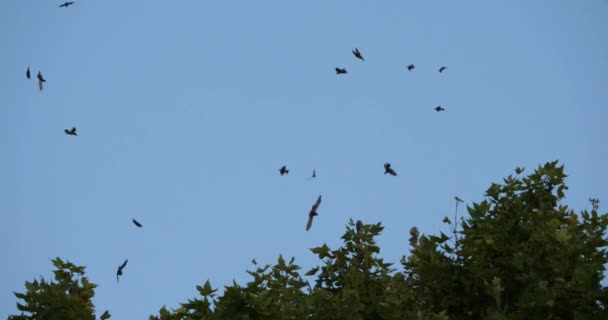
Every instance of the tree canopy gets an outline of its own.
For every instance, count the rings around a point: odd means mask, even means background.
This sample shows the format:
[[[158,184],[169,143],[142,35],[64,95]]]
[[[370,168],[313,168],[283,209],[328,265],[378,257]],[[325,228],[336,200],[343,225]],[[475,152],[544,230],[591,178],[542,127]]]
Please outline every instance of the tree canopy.
[[[305,274],[292,258],[287,261],[280,255],[275,265],[260,266],[253,260],[253,270],[247,271],[252,279],[246,284],[231,283],[220,293],[209,282],[196,286],[200,296],[188,300],[175,309],[161,308],[150,320],[247,319],[539,319],[608,319],[608,288],[601,285],[608,257],[606,249],[608,242],[605,234],[608,224],[608,216],[599,214],[596,202],[591,211],[576,213],[560,202],[565,198],[565,174],[556,161],[540,166],[528,176],[522,176],[524,169],[518,168],[501,183],[493,183],[487,190],[483,202],[470,204],[466,218],[443,219],[449,228],[447,233],[421,235],[416,227],[411,228],[409,234],[410,254],[404,255],[398,265],[386,262],[379,256],[380,250],[375,241],[383,229],[382,223],[364,225],[358,233],[353,220],[348,222],[341,247],[331,248],[326,245],[310,249],[321,261]],[[56,267],[55,282],[40,281],[26,282],[27,293],[14,293],[23,303],[17,303],[22,315],[9,316],[9,320],[34,319],[95,319],[92,299],[96,285],[84,277],[84,268],[58,259],[52,261]],[[99,319],[110,318],[107,310]]]

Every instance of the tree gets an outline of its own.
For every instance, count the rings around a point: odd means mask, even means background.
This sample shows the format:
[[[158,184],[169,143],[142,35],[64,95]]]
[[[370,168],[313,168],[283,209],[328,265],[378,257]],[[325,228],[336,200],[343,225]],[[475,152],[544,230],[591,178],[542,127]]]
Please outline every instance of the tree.
[[[604,277],[604,266],[608,261],[606,253],[607,240],[604,236],[608,223],[608,215],[598,215],[596,205],[591,212],[583,211],[580,216],[559,202],[565,198],[564,191],[568,189],[564,182],[563,166],[558,166],[556,161],[538,167],[535,172],[526,177],[517,178],[524,170],[519,168],[515,170],[516,176],[508,176],[502,184],[492,184],[486,192],[487,199],[468,208],[470,217],[463,221],[462,230],[456,231],[461,235],[453,246],[446,235],[422,237],[415,242],[411,257],[403,260],[405,268],[412,273],[411,286],[424,308],[437,311],[446,309],[451,319],[608,319],[608,288],[602,287],[601,281]]]
[[[24,293],[13,292],[17,298],[23,300],[23,304],[18,302],[17,307],[21,314],[8,316],[8,320],[58,320],[95,319],[95,309],[92,300],[94,296],[94,290],[97,286],[96,284],[89,282],[88,278],[84,276],[85,272],[85,267],[81,266],[77,266],[69,262],[64,262],[59,258],[52,260],[56,270],[54,271],[55,281],[46,281],[42,276],[39,280],[24,283],[27,291]],[[110,318],[110,312],[106,311],[98,318],[104,320]]]
[[[334,250],[325,244],[310,250],[320,259],[320,264],[302,275],[293,257],[288,262],[280,255],[275,265],[260,266],[253,260],[254,270],[248,271],[253,280],[243,285],[233,282],[219,295],[208,280],[204,285],[196,287],[201,296],[189,300],[172,311],[163,306],[150,320],[253,319],[409,319],[424,320],[477,319],[608,319],[608,288],[601,285],[608,260],[606,231],[608,227],[608,216],[598,214],[598,200],[594,199],[592,210],[576,213],[561,203],[565,198],[565,174],[556,161],[539,167],[528,176],[521,176],[524,170],[519,168],[501,183],[493,183],[487,190],[485,199],[468,207],[469,217],[455,221],[444,218],[449,227],[449,233],[422,235],[416,227],[411,227],[409,242],[411,248],[409,256],[403,256],[399,269],[379,257],[380,251],[375,240],[384,229],[380,223],[356,227],[352,220],[347,224],[342,245]],[[32,316],[12,316],[8,319],[94,319],[94,308],[91,301],[94,286],[84,277],[74,280],[74,275],[82,276],[85,269],[56,259],[54,263],[58,269],[55,274],[58,283],[26,282],[27,294],[14,294],[27,303],[17,307]],[[101,319],[110,318],[106,310]]]

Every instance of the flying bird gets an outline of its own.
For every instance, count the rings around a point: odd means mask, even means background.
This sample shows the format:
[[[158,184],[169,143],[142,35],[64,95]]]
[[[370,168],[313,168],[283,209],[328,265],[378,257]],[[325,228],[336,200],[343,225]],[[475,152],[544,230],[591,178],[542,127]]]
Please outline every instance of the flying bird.
[[[137,221],[138,220],[132,219],[132,221],[137,227],[141,228],[142,226],[142,224]]]
[[[119,276],[122,276],[123,274],[123,270],[127,264],[128,260],[127,258],[123,263],[123,264],[118,267],[117,274],[117,282],[119,282]]]
[[[390,163],[386,163],[384,164],[385,172],[384,174],[389,174],[393,176],[397,176],[397,173],[391,168],[391,164]]]
[[[63,7],[67,8],[69,6],[74,4],[74,2],[66,2],[62,4],[58,7]]]
[[[415,65],[413,64],[411,64],[407,66],[408,71],[412,71],[415,67]]]
[[[455,196],[454,199],[458,202],[464,202],[462,199],[457,196]]]
[[[447,69],[447,67],[446,66],[442,66],[438,71],[441,73]]]
[[[362,221],[360,220],[359,219],[356,223],[356,230],[357,234],[359,234],[363,231],[364,225]]]
[[[443,107],[439,106],[438,106],[434,109],[438,112],[445,111],[445,109]]]
[[[31,77],[30,69],[28,65],[28,67],[26,73],[27,80],[28,79],[32,78]]]
[[[39,87],[42,92],[43,89],[43,83],[47,81],[43,78],[43,77],[40,71],[39,71],[37,75],[37,76],[39,83]]]
[[[352,52],[356,58],[361,59],[359,60],[365,61],[360,52],[356,47]]]
[[[335,68],[336,72],[336,74],[347,74],[347,72],[346,68]]]
[[[317,178],[316,177],[316,169],[313,169],[313,171],[312,175],[309,179]]]
[[[317,216],[318,214],[317,210],[321,202],[321,195],[319,195],[318,199],[312,207],[309,213],[309,216],[308,221],[306,227],[306,231],[308,231],[311,227],[313,222],[314,216]]]
[[[69,129],[64,129],[64,133],[67,135],[70,135],[77,136],[76,129],[74,126],[72,129],[68,130]]]
[[[285,165],[283,166],[279,169],[279,171],[281,176],[282,176],[289,173],[289,171]]]

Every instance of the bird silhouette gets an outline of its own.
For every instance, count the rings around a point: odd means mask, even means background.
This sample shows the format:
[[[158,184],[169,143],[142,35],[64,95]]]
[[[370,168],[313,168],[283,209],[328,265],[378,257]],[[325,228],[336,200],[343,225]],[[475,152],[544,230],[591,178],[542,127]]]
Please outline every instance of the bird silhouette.
[[[357,234],[359,234],[363,231],[364,225],[362,221],[360,220],[359,219],[356,223],[356,230]]]
[[[447,69],[447,67],[446,66],[442,66],[438,71],[441,73]]]
[[[352,52],[354,55],[354,56],[363,61],[365,61],[360,52],[356,47]]]
[[[397,173],[391,168],[391,164],[390,163],[386,163],[384,164],[385,172],[384,174],[389,174],[393,176],[397,176]]]
[[[445,109],[443,107],[439,106],[438,106],[434,109],[438,112],[445,111]]]
[[[308,221],[306,227],[306,231],[308,231],[311,227],[313,222],[314,216],[317,216],[318,214],[317,210],[321,202],[321,195],[319,195],[318,199],[312,207],[309,213],[309,216]]]
[[[454,199],[458,202],[464,202],[462,199],[457,196],[455,196]]]
[[[119,276],[122,276],[123,274],[123,270],[127,264],[128,260],[127,258],[118,268],[117,273],[117,282],[119,282]]]
[[[31,75],[29,65],[26,71],[26,77],[27,79],[31,79]]]
[[[142,226],[142,224],[137,221],[138,220],[132,219],[132,221],[137,227],[141,228]]]
[[[285,165],[283,166],[279,169],[279,171],[281,176],[282,176],[289,173],[289,171]]]
[[[415,65],[413,64],[411,64],[407,66],[408,71],[412,71],[415,67]]]
[[[67,7],[74,4],[74,2],[66,2],[62,4],[58,7],[64,7],[68,8]]]
[[[68,130],[69,129],[64,129],[64,133],[67,135],[70,135],[77,136],[76,129],[74,126],[72,129]]]
[[[40,71],[39,71],[37,75],[37,76],[39,83],[39,88],[41,92],[43,89],[43,83],[47,81],[43,78],[43,77]]]
[[[347,72],[346,68],[337,68],[336,66],[335,71],[336,69],[336,74],[347,74]]]
[[[309,179],[317,178],[316,177],[316,169],[313,169],[313,171],[312,175]]]

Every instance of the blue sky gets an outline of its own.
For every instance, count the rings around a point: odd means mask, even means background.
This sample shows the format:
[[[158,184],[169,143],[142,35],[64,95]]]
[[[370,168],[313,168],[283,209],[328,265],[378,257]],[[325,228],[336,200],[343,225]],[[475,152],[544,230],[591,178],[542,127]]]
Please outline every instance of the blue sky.
[[[164,305],[172,308],[196,294],[195,285],[210,279],[215,287],[248,279],[245,272],[254,257],[261,263],[274,263],[279,254],[292,257],[307,270],[317,262],[308,249],[326,243],[337,246],[349,218],[386,225],[379,242],[385,259],[396,262],[407,252],[408,229],[416,225],[424,234],[446,230],[441,218],[453,215],[455,194],[469,203],[481,201],[488,186],[523,166],[529,172],[540,163],[559,159],[566,166],[568,190],[566,203],[575,210],[590,209],[590,195],[608,203],[608,152],[605,127],[608,117],[608,2],[600,0],[576,1],[299,1],[156,1],[136,2],[78,1],[67,9],[52,1],[0,1],[0,143],[5,151],[0,160],[0,213],[0,238],[3,261],[0,271],[0,319],[16,311],[13,291],[24,291],[23,283],[40,275],[51,278],[51,259],[58,256],[87,267],[87,274],[98,286],[95,303],[99,311],[110,309],[114,319],[144,319]],[[308,210],[320,193],[324,198],[311,231],[305,231]],[[41,93],[35,81],[24,79],[28,64],[34,75],[40,69],[48,82]],[[119,285],[115,279],[116,268],[126,258],[130,259]],[[383,176],[383,162],[391,162],[399,177]],[[64,136],[62,129],[77,126],[79,137]],[[350,52],[358,47],[367,61],[361,63]],[[347,67],[348,75],[336,77],[334,67]],[[277,170],[286,163],[291,174],[281,177]],[[145,227],[136,230],[130,219],[137,218]],[[447,110],[438,114],[433,109],[439,104]],[[436,71],[443,64],[449,67],[442,75]],[[413,62],[417,68],[409,73],[405,67]],[[316,167],[318,179],[307,180]]]

